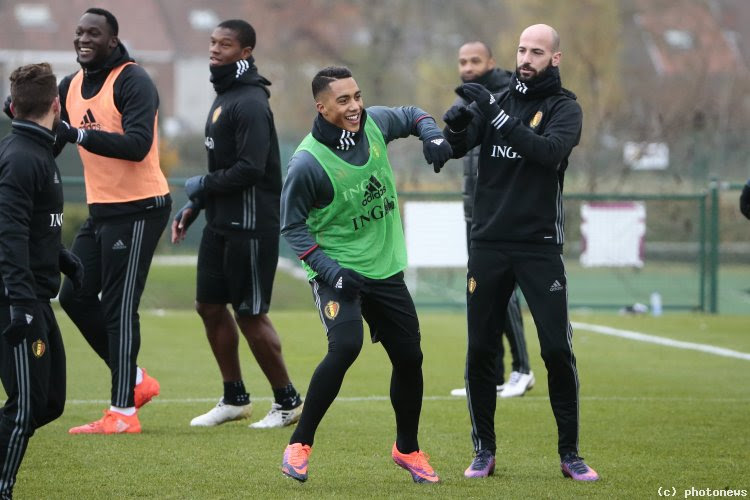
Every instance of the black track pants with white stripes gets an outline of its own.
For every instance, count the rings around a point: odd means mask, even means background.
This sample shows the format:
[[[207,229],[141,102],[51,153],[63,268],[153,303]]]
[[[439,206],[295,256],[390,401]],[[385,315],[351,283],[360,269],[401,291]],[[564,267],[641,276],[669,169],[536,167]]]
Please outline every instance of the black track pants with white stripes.
[[[90,218],[82,225],[70,250],[80,258],[84,266],[84,282],[81,290],[74,290],[69,279],[65,278],[60,295],[60,304],[94,350],[110,367],[112,383],[111,404],[120,407],[134,407],[133,389],[135,385],[137,356],[140,348],[140,328],[138,308],[154,252],[169,218],[169,211],[164,211],[158,215],[147,218],[134,218],[130,220],[96,221]]]
[[[572,348],[572,332],[568,317],[567,286],[564,266],[561,254],[521,251],[504,251],[482,248],[471,248],[467,278],[468,346],[466,368],[467,401],[470,414],[475,451],[486,449],[494,452],[496,448],[494,422],[496,395],[494,375],[500,337],[498,331],[505,320],[506,308],[497,307],[497,303],[507,303],[516,284],[520,286],[535,322],[541,348],[541,354],[548,372],[549,396],[558,431],[558,453],[578,452],[578,379],[575,359]]]
[[[520,300],[518,290],[515,288],[508,302],[504,325],[501,333],[506,336],[511,351],[512,359],[512,371],[528,374],[531,370],[526,343]],[[497,374],[496,379],[497,385],[501,385],[505,383],[504,347],[502,341],[499,343],[499,353],[497,359]],[[466,226],[467,250],[471,245],[471,222],[467,222]]]
[[[0,377],[8,398],[0,412],[0,498],[10,498],[19,468],[30,438],[38,428],[58,418],[63,413],[66,394],[66,359],[60,331],[49,303],[40,302],[34,305],[33,333],[17,346],[13,347],[4,340],[0,338]],[[0,302],[0,332],[10,323],[9,304]]]

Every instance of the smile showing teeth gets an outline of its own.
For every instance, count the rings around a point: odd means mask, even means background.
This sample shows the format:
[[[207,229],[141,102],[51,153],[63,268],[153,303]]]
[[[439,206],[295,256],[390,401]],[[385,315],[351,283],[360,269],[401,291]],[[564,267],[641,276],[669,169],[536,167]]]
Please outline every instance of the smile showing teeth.
[[[80,48],[79,51],[79,53],[83,54],[87,54],[92,52],[92,49],[88,48]]]
[[[356,121],[358,119],[359,115],[357,114],[355,115],[351,115],[346,117],[347,120],[352,121]]]

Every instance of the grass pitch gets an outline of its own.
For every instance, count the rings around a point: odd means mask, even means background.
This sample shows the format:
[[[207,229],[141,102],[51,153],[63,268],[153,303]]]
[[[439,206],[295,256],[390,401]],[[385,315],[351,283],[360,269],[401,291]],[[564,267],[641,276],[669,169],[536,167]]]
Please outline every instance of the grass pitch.
[[[388,396],[389,364],[381,345],[367,344],[345,380],[343,388],[319,428],[309,466],[310,479],[303,485],[281,475],[280,461],[292,429],[256,430],[241,422],[205,429],[190,428],[189,419],[210,409],[221,395],[221,381],[197,315],[191,311],[141,312],[142,341],[140,364],[161,381],[162,395],[139,411],[143,434],[119,436],[69,436],[67,428],[96,419],[108,405],[109,373],[62,312],[57,312],[68,353],[68,402],[63,417],[38,431],[31,441],[15,487],[16,499],[65,498],[423,498],[657,498],[661,488],[674,488],[680,498],[686,489],[750,489],[750,361],[634,341],[577,330],[573,339],[581,381],[581,453],[603,478],[598,483],[582,484],[563,479],[559,470],[554,422],[547,396],[546,376],[530,317],[525,317],[530,355],[538,384],[525,397],[498,401],[496,421],[499,448],[496,475],[486,480],[466,480],[462,474],[472,458],[469,421],[464,398],[448,397],[450,390],[462,385],[465,350],[465,317],[459,313],[421,312],[425,388],[419,441],[442,480],[438,485],[418,485],[389,458],[396,428]],[[574,320],[750,352],[747,317],[718,317],[682,314],[657,318],[576,314]],[[325,337],[316,312],[309,303],[302,303],[304,309],[272,312],[271,316],[282,338],[286,362],[295,385],[305,394],[311,373],[326,351]],[[270,407],[271,390],[246,345],[241,344],[244,379],[255,405],[253,421],[261,418]]]

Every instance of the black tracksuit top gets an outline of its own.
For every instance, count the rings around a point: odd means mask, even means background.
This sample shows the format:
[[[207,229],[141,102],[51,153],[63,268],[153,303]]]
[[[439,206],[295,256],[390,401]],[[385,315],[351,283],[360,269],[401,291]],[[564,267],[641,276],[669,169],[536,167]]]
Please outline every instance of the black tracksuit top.
[[[63,194],[60,174],[53,156],[54,136],[51,131],[29,121],[17,119],[12,122],[12,132],[0,141],[0,285],[3,299],[12,303],[27,303],[38,300],[48,300],[57,295],[60,285],[59,254],[61,247],[61,230],[63,219]]]
[[[461,157],[470,149],[481,143],[481,148],[472,222],[471,247],[479,247],[561,253],[564,241],[562,196],[564,175],[572,148],[579,143],[582,126],[582,111],[573,93],[562,88],[554,94],[543,98],[522,100],[509,91],[494,95],[502,109],[511,117],[518,118],[500,131],[491,126],[474,103],[469,108],[475,116],[465,131],[456,133],[445,127],[445,135],[454,149],[454,157]]]
[[[476,147],[467,152],[463,159],[463,187],[462,192],[464,208],[464,217],[467,222],[471,222],[472,218],[474,195],[477,178],[478,168],[478,162],[480,147]],[[501,93],[508,88],[511,76],[511,72],[498,68],[494,68],[474,82],[483,84],[491,93]],[[467,101],[459,94],[460,84],[455,90],[458,96],[452,105],[468,105]]]
[[[205,129],[205,144],[208,154],[208,173],[204,180],[206,219],[208,227],[219,232],[234,231],[279,235],[279,207],[282,182],[278,141],[272,112],[269,103],[269,92],[266,87],[270,82],[258,74],[254,67],[235,80],[227,90],[218,94],[209,111]]]

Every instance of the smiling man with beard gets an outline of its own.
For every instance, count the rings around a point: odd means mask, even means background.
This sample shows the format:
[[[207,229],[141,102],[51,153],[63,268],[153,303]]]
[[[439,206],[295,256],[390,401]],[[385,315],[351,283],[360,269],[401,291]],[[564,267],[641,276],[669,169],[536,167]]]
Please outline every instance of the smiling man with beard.
[[[131,59],[118,37],[119,26],[115,16],[103,9],[90,8],[80,19],[75,31],[74,46],[81,69],[63,79],[59,86],[63,122],[57,131],[57,150],[67,143],[76,143],[83,166],[89,216],[77,233],[71,249],[82,261],[85,269],[83,286],[76,291],[69,279],[65,279],[60,295],[60,304],[94,350],[109,367],[111,374],[111,405],[100,420],[69,429],[70,434],[109,434],[142,432],[137,410],[159,393],[159,383],[136,365],[140,344],[139,304],[155,249],[169,218],[171,199],[165,177],[160,169],[157,130],[158,93],[147,73]]]
[[[393,172],[387,154],[387,143],[413,134],[422,140],[425,159],[438,171],[450,157],[451,149],[430,115],[415,106],[364,108],[361,90],[346,67],[328,67],[318,72],[312,82],[312,92],[318,113],[311,132],[303,140],[291,159],[281,198],[281,232],[300,259],[306,271],[328,340],[328,352],[313,374],[300,420],[283,455],[282,473],[299,481],[307,480],[308,461],[317,427],[337,395],[346,372],[358,356],[363,344],[363,318],[369,324],[371,340],[382,344],[392,364],[390,396],[396,419],[396,439],[390,452],[394,462],[410,472],[414,481],[420,483],[436,483],[438,478],[419,446],[417,438],[423,391],[421,337],[415,306],[404,282],[403,271],[406,266],[406,251]]]
[[[466,385],[475,457],[464,473],[466,477],[486,477],[494,473],[496,448],[494,425],[496,402],[494,362],[500,340],[497,334],[505,319],[505,308],[498,308],[497,303],[507,303],[516,285],[520,286],[536,324],[543,359],[548,372],[549,397],[557,425],[560,466],[564,476],[583,481],[597,480],[599,475],[578,456],[579,417],[578,375],[572,347],[572,330],[568,317],[567,284],[562,252],[564,239],[562,196],[564,176],[571,150],[579,143],[582,126],[582,112],[574,94],[561,87],[559,37],[552,27],[540,24],[528,27],[521,34],[517,51],[516,70],[507,91],[494,95],[477,83],[465,83],[461,90],[466,99],[473,102],[469,107],[453,106],[444,116],[446,136],[458,158],[481,143],[471,236],[467,282],[468,346],[466,362]]]

